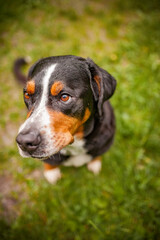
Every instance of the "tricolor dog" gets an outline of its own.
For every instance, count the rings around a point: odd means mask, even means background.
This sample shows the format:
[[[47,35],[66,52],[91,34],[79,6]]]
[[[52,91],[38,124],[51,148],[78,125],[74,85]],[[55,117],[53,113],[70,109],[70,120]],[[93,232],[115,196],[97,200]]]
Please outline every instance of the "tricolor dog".
[[[113,110],[108,100],[114,93],[116,86],[116,80],[106,71],[98,66],[89,58],[85,59],[77,56],[68,55],[66,56],[60,56],[44,58],[39,60],[30,68],[24,89],[24,100],[28,110],[27,120],[20,126],[18,135],[16,139],[21,157],[29,157],[41,159],[45,164],[45,168],[44,175],[50,183],[54,183],[61,178],[61,172],[59,166],[61,165],[78,167],[87,164],[88,169],[98,175],[101,168],[101,160],[100,156],[107,151],[112,144],[115,132],[115,120]],[[16,75],[20,80],[20,73],[18,69],[18,60],[15,66]]]

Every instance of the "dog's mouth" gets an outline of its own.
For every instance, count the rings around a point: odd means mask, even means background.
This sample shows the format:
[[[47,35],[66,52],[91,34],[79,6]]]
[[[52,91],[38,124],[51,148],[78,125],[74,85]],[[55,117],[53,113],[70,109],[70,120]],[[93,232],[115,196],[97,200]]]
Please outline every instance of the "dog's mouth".
[[[67,157],[60,153],[60,149],[59,151],[51,155],[46,155],[46,152],[40,152],[34,153],[24,152],[22,151],[20,152],[21,156],[25,157],[29,157],[40,160],[41,161],[45,163],[47,163],[53,165],[60,165],[68,156]]]
[[[40,156],[32,154],[30,157],[33,158],[35,158],[45,162],[45,161],[50,160],[54,160],[54,159],[57,154],[60,158],[60,152],[54,154],[53,155],[47,156],[42,156],[44,155]]]
[[[42,158],[40,159],[45,163],[46,163],[56,166],[56,165],[60,165],[67,157],[64,156],[60,154],[60,152],[57,153],[48,157]]]

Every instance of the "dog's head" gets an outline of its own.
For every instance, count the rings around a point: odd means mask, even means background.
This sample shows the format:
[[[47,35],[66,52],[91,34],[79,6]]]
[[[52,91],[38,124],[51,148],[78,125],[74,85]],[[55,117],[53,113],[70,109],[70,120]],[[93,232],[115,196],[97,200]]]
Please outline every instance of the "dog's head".
[[[59,57],[51,57],[43,59],[37,62],[30,68],[26,85],[24,89],[24,100],[28,110],[27,120],[22,124],[19,130],[19,133],[16,139],[19,147],[20,154],[24,157],[46,158],[51,156],[58,152],[63,148],[74,141],[75,136],[82,138],[91,132],[93,128],[93,120],[95,116],[102,117],[103,115],[102,107],[104,102],[111,97],[114,92],[116,85],[115,79],[107,72],[99,67],[90,59],[86,59],[74,56],[61,56]]]

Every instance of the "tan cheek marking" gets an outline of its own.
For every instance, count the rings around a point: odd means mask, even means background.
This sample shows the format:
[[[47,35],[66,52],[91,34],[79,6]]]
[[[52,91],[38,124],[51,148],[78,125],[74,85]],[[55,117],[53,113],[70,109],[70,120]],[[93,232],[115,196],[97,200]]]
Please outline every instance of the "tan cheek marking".
[[[51,123],[53,118],[53,122],[52,126],[54,127],[54,131],[58,133],[62,133],[63,131],[63,133],[70,132],[72,134],[74,134],[77,129],[81,124],[81,121],[79,119],[72,117],[66,115],[61,112],[49,111],[49,114],[51,118]]]
[[[98,87],[99,95],[101,91],[100,82],[101,80],[99,76],[97,75],[95,76],[94,77],[95,82],[96,81]]]
[[[51,90],[51,94],[54,96],[58,95],[61,90],[62,90],[64,86],[63,86],[62,82],[58,81],[59,82],[56,82],[52,85]]]
[[[49,113],[52,120],[53,118],[53,123],[54,131],[59,132],[65,132],[69,131],[72,135],[76,133],[80,126],[87,121],[91,114],[88,108],[87,108],[85,112],[84,116],[82,120],[80,120],[76,118],[69,116],[66,115],[61,112],[49,111]]]
[[[56,135],[54,138],[56,144],[55,145],[56,148],[61,149],[69,144],[73,143],[74,139],[73,135],[74,135],[81,124],[81,122],[79,119],[68,116],[60,112],[50,111],[48,109],[51,120],[51,131]],[[53,131],[52,129],[53,127]]]
[[[32,95],[33,94],[35,93],[35,84],[34,80],[31,80],[27,82],[26,90],[27,88],[27,93]]]
[[[66,115],[61,112],[57,112],[49,110],[48,110],[51,120],[51,128],[53,128],[53,132],[57,133],[56,134],[56,139],[57,145],[61,145],[62,147],[68,145],[68,144],[73,142],[74,138],[72,137],[75,135],[79,138],[83,138],[84,134],[84,128],[83,124],[87,121],[91,114],[88,108],[87,108],[85,112],[84,116],[82,120],[69,116]],[[60,134],[64,134],[63,136]]]

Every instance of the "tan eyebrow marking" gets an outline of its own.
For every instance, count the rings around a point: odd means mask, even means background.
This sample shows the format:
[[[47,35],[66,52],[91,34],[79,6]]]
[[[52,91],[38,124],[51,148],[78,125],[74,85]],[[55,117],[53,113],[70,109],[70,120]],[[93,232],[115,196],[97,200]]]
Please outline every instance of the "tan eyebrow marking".
[[[54,96],[58,95],[61,90],[62,90],[64,86],[62,82],[58,81],[54,83],[51,88],[51,94]]]
[[[35,84],[34,80],[31,80],[27,82],[27,87],[26,85],[27,93],[30,94],[34,94],[35,92]]]

